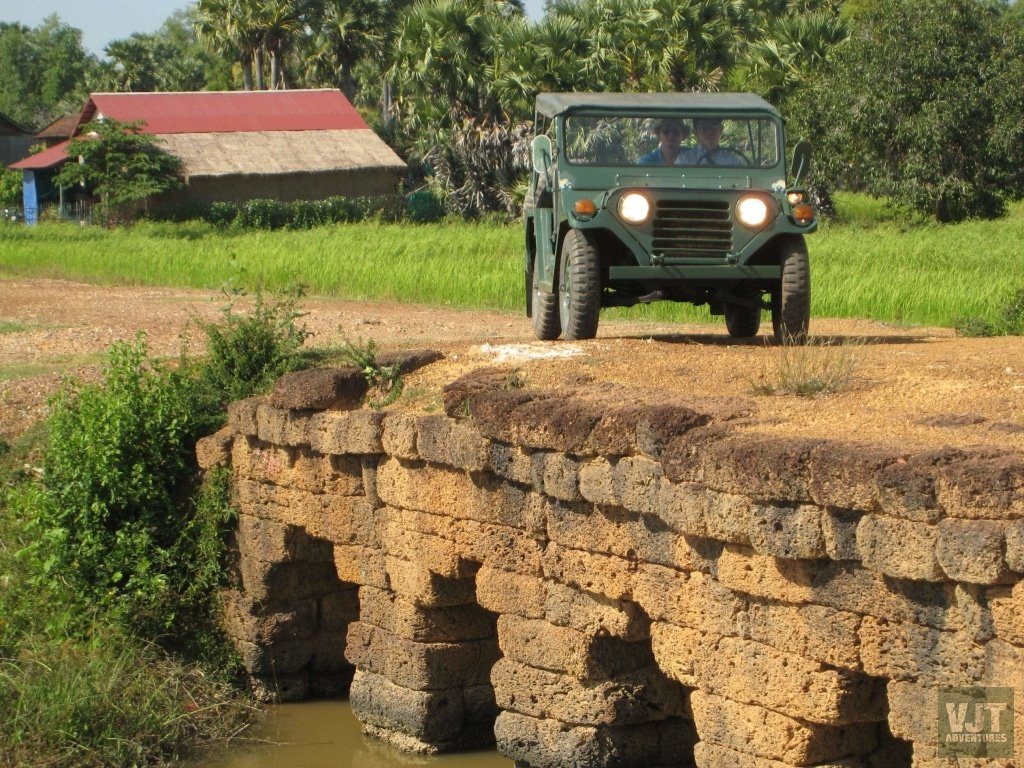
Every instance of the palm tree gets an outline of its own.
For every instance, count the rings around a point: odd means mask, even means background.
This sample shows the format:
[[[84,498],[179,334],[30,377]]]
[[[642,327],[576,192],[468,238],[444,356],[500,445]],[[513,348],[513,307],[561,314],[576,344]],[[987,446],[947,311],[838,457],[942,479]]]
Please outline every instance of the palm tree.
[[[302,19],[297,0],[253,0],[248,7],[253,30],[259,41],[258,51],[264,51],[269,59],[269,88],[274,89],[286,87],[282,63],[284,55],[293,43],[295,35],[302,25]]]
[[[307,81],[318,84],[331,84],[340,88],[351,100],[356,98],[356,69],[359,64],[368,60],[379,61],[383,58],[396,16],[411,0],[321,0],[309,6],[308,25],[309,33],[303,46],[303,64]]]
[[[248,22],[251,16],[246,11],[250,3],[245,0],[197,0],[194,25],[197,35],[207,47],[229,59],[237,60],[240,66],[245,90],[253,90],[253,66],[255,50],[255,38]]]
[[[836,14],[828,11],[817,11],[798,15],[784,15],[770,21],[763,36],[750,44],[745,52],[741,63],[742,75],[747,85],[774,103],[778,103],[800,86],[810,74],[818,70],[825,64],[834,48],[848,39],[849,30],[844,20]]]

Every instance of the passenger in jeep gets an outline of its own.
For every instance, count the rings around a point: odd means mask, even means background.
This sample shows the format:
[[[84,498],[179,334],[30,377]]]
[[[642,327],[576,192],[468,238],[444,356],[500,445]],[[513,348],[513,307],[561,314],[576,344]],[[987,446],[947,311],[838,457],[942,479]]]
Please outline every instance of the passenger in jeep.
[[[722,120],[715,118],[696,118],[694,123],[697,145],[680,153],[675,161],[676,164],[697,166],[739,166],[747,164],[746,159],[734,149],[720,145],[723,128]]]
[[[664,118],[659,125],[658,134],[660,142],[657,148],[639,158],[636,164],[643,165],[672,164],[677,162],[681,151],[681,142],[689,137],[689,130],[680,119],[672,118]]]

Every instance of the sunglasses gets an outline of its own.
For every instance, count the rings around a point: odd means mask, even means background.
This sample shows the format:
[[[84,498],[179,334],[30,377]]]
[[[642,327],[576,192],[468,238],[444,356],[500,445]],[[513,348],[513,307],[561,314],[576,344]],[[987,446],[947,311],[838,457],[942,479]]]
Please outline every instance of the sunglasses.
[[[682,135],[682,131],[677,128],[662,128],[660,133],[664,135]]]

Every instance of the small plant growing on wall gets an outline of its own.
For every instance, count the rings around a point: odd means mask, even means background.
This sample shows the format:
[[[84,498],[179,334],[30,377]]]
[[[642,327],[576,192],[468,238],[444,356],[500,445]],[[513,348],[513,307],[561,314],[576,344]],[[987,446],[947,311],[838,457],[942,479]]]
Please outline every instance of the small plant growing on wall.
[[[364,344],[346,341],[341,351],[341,357],[361,370],[370,388],[368,403],[374,409],[382,408],[396,401],[402,393],[404,386],[401,374],[401,364],[383,365],[377,360],[375,343],[371,340]]]

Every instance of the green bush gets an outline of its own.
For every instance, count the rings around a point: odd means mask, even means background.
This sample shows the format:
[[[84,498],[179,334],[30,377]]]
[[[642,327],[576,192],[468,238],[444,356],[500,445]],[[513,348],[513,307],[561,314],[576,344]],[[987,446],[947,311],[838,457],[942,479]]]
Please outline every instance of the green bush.
[[[140,765],[182,757],[198,742],[235,731],[247,712],[228,685],[240,667],[219,626],[218,592],[228,580],[227,540],[236,516],[229,502],[230,471],[210,471],[201,483],[194,456],[195,442],[224,423],[223,403],[265,387],[279,374],[309,359],[298,354],[306,333],[297,326],[299,289],[267,301],[257,292],[251,314],[238,315],[234,300],[225,309],[223,324],[203,324],[210,352],[202,362],[165,365],[151,360],[143,337],[113,345],[100,382],[66,385],[51,402],[42,478],[12,469],[24,450],[19,441],[0,462],[0,765]]]
[[[167,610],[192,577],[193,563],[181,558],[182,534],[193,523],[187,501],[198,478],[193,452],[196,439],[215,430],[222,422],[221,406],[195,385],[188,368],[172,369],[150,361],[144,337],[132,343],[118,342],[111,348],[101,383],[67,386],[52,400],[49,427],[49,445],[44,462],[46,491],[50,501],[40,509],[43,524],[53,547],[53,556],[63,577],[76,583],[93,600],[121,614],[127,625],[147,638],[175,629],[177,616]]]
[[[424,189],[411,193],[406,199],[406,217],[413,222],[431,222],[441,220],[446,213],[444,203],[440,196],[432,190]]]
[[[244,202],[238,208],[238,213],[233,223],[236,226],[244,228],[267,229],[271,230],[283,228],[288,222],[289,218],[288,204],[275,200],[256,199]]]
[[[232,203],[220,202],[214,202],[210,206],[206,214],[206,220],[213,225],[221,227],[226,227],[234,223],[238,216],[239,210],[238,206]]]
[[[206,221],[220,228],[276,230],[284,228],[302,230],[330,224],[375,220],[393,222],[405,219],[412,221],[431,221],[439,219],[444,213],[439,201],[428,192],[408,201],[400,195],[362,196],[335,196],[322,200],[285,202],[271,199],[256,199],[240,203],[222,202],[190,205],[170,209],[153,211],[152,218],[158,220],[182,221],[192,219]]]
[[[1001,307],[997,319],[993,321],[978,317],[967,317],[958,319],[955,323],[955,330],[960,336],[975,337],[1012,336],[1024,336],[1024,288],[1020,288],[1010,295]]]
[[[5,206],[20,206],[23,200],[22,191],[23,180],[22,176],[22,172],[4,168],[0,168],[0,205]]]
[[[309,229],[329,222],[329,210],[323,201],[296,201],[291,204],[291,210],[288,225],[290,229]]]
[[[269,301],[260,290],[253,296],[253,308],[248,314],[237,311],[239,301],[247,296],[243,290],[236,288],[228,290],[229,302],[222,310],[222,320],[218,323],[199,322],[207,341],[207,354],[199,376],[208,390],[223,403],[248,397],[267,388],[281,375],[304,365],[306,359],[300,354],[307,332],[298,323],[301,313],[297,306],[304,292],[302,286],[296,286],[272,295]]]

